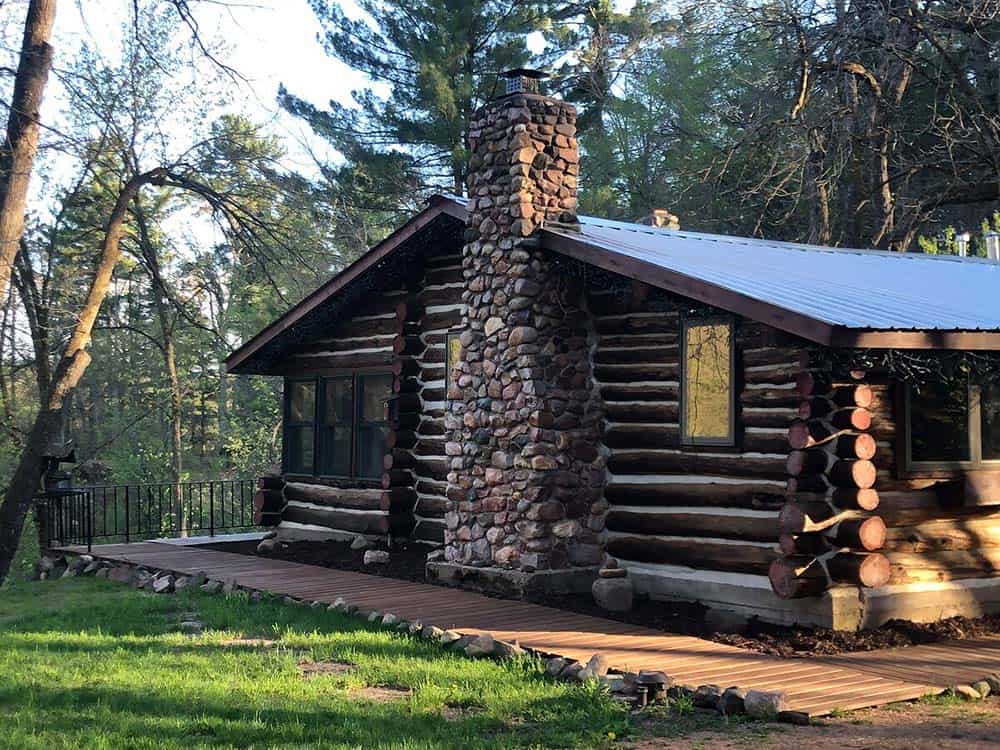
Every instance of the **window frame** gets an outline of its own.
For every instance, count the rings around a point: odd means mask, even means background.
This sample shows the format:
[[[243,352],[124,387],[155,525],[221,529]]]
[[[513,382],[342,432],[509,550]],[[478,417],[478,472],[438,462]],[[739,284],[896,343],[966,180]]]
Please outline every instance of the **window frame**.
[[[969,461],[915,461],[912,457],[912,385],[900,382],[901,396],[898,402],[902,410],[903,425],[897,445],[897,452],[901,459],[897,464],[902,477],[951,478],[970,471],[1000,471],[1000,459],[982,459],[982,418],[981,407],[982,389],[981,385],[971,383],[967,386],[968,400],[968,415],[966,429],[969,442]]]
[[[350,371],[331,371],[309,376],[286,376],[284,382],[284,401],[282,431],[282,474],[347,482],[378,483],[382,476],[364,477],[358,475],[358,430],[362,404],[359,395],[359,379],[375,376],[394,376],[390,368]],[[327,425],[323,420],[326,404],[326,383],[329,381],[350,378],[352,386],[351,452],[349,474],[336,474],[323,471],[321,465],[324,429]],[[313,464],[310,472],[291,470],[287,428],[310,424],[313,429]],[[310,382],[314,384],[315,392],[313,421],[290,424],[291,396],[291,383]],[[394,396],[391,385],[388,401],[390,412],[384,422],[388,429],[392,429],[391,403]]]
[[[317,444],[317,424],[316,420],[319,397],[319,388],[318,377],[285,377],[283,392],[282,450],[282,465],[283,473],[313,476],[316,470],[317,458],[316,450]],[[288,428],[311,426],[313,431],[313,458],[310,472],[306,475],[303,470],[292,470],[290,459],[290,442],[288,438]],[[291,422],[292,391],[295,383],[312,383],[314,390],[314,410],[312,422],[303,421]]]
[[[678,403],[679,409],[678,422],[680,434],[679,444],[683,448],[701,448],[705,447],[724,448],[737,448],[739,440],[737,430],[737,395],[738,385],[736,333],[736,321],[733,315],[682,315],[680,322],[680,336],[679,399]],[[686,411],[686,406],[689,398],[687,380],[687,334],[690,327],[702,325],[719,325],[724,324],[729,329],[729,379],[728,400],[729,416],[727,437],[698,437],[688,434]]]

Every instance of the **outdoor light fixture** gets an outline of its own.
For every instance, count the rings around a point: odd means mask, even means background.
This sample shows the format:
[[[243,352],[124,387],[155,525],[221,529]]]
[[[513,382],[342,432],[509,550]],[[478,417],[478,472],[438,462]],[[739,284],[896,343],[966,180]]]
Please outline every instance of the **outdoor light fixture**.
[[[990,230],[984,233],[983,237],[985,242],[987,259],[994,261],[1000,261],[1000,232]]]
[[[971,237],[970,232],[963,232],[955,235],[955,239],[957,250],[957,255],[961,257],[967,257],[968,253],[969,244]]]

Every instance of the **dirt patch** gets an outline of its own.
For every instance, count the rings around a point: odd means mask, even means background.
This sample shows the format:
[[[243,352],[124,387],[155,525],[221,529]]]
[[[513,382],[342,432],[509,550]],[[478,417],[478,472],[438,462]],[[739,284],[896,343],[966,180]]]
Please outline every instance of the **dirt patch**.
[[[355,697],[376,702],[389,702],[402,699],[407,698],[411,695],[411,691],[407,688],[397,686],[390,685],[386,686],[367,686],[359,689],[351,690],[350,694]]]
[[[631,750],[661,750],[669,745],[672,750],[745,750],[749,747],[759,750],[858,750],[873,748],[880,750],[921,750],[926,747],[941,750],[967,750],[971,748],[996,748],[1000,721],[1000,699],[990,698],[984,701],[964,704],[921,702],[853,712],[844,717],[824,719],[805,727],[789,727],[780,725],[731,721],[727,723],[722,719],[671,717],[653,721],[641,719],[637,721],[637,739],[623,743],[619,747]]]
[[[441,711],[441,715],[446,721],[451,722],[461,721],[476,715],[483,713],[484,709],[478,706],[466,706],[455,704],[446,704]]]
[[[855,633],[803,627],[786,627],[751,620],[743,632],[738,634],[715,633],[705,624],[705,608],[697,603],[652,601],[640,598],[631,612],[609,613],[599,608],[588,593],[562,596],[546,596],[534,600],[546,606],[641,626],[669,633],[700,637],[758,652],[785,657],[800,657],[835,654],[925,644],[951,639],[964,639],[1000,634],[1000,614],[976,619],[957,617],[928,625],[893,620],[877,629]],[[392,550],[388,565],[363,566],[364,550],[351,550],[349,543],[332,542],[294,542],[283,546],[265,557],[425,583],[426,546],[402,544]],[[208,544],[210,549],[257,556],[256,541]]]
[[[345,662],[331,661],[305,662],[301,662],[297,665],[299,671],[303,678],[308,679],[324,676],[337,676],[347,674],[351,672],[355,669],[355,665]]]

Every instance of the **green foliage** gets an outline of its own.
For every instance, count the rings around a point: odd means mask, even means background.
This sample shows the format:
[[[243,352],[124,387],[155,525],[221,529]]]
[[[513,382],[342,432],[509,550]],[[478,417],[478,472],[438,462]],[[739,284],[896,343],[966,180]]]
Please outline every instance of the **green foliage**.
[[[157,597],[94,578],[17,585],[0,594],[0,698],[5,720],[0,726],[0,748],[184,748],[405,748],[471,750],[482,748],[607,747],[609,731],[622,736],[628,728],[626,709],[606,695],[587,687],[553,682],[532,660],[502,664],[446,653],[442,647],[325,611],[290,607],[271,600],[252,606],[239,596],[229,599],[192,593]],[[349,666],[339,673],[303,677],[298,665],[331,661]],[[186,613],[194,613],[207,629],[198,637],[184,636],[178,627]],[[364,691],[375,686],[398,691],[381,702]],[[240,642],[245,638],[266,639],[259,645]]]

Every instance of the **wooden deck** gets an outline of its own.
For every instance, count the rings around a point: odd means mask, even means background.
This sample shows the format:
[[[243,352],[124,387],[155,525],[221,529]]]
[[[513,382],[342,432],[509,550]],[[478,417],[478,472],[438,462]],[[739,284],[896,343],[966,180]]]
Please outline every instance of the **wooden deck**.
[[[204,570],[212,578],[231,579],[243,587],[332,603],[339,595],[362,608],[391,612],[404,619],[423,622],[469,634],[488,632],[497,638],[577,660],[588,660],[596,651],[605,654],[615,668],[662,670],[680,683],[694,686],[705,684],[786,691],[791,709],[815,716],[912,699],[938,692],[955,683],[973,681],[1000,669],[1000,639],[983,639],[822,658],[781,659],[693,637],[672,635],[636,626],[522,602],[496,599],[470,592],[364,574],[198,548],[153,542],[95,547],[94,556],[189,574]]]

